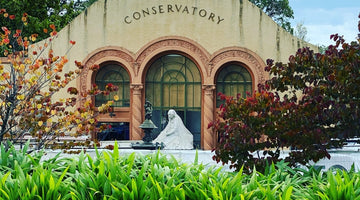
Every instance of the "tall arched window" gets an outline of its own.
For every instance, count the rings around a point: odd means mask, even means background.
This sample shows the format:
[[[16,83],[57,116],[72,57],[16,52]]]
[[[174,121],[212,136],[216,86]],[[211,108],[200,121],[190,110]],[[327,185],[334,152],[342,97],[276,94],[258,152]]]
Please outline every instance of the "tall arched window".
[[[113,92],[109,95],[97,95],[95,98],[95,104],[96,106],[100,106],[110,100],[114,100],[114,95],[118,95],[119,96],[119,100],[114,102],[113,106],[116,107],[129,107],[130,99],[130,88],[129,83],[130,85],[129,77],[128,73],[124,68],[117,64],[108,64],[104,66],[100,68],[100,69],[96,75],[95,80],[95,84],[98,85],[98,86],[100,90],[104,90],[106,85],[110,83],[119,87],[118,91],[114,92]]]
[[[195,63],[188,58],[184,56],[176,54],[169,54],[159,58],[152,63],[147,72],[145,85],[146,97],[153,105],[153,115],[152,120],[158,128],[153,131],[154,135],[158,134],[166,125],[167,115],[168,109],[175,109],[178,115],[182,118],[185,125],[194,135],[194,142],[195,146],[200,146],[201,118],[201,78],[200,73]]]
[[[252,92],[252,80],[251,75],[248,70],[244,67],[240,65],[236,64],[228,64],[222,68],[217,77],[216,87],[217,89],[217,93],[221,92],[222,93],[228,96],[232,96],[235,97],[240,93],[242,97],[246,98],[246,92]],[[222,101],[217,95],[217,107],[219,107],[225,101]]]

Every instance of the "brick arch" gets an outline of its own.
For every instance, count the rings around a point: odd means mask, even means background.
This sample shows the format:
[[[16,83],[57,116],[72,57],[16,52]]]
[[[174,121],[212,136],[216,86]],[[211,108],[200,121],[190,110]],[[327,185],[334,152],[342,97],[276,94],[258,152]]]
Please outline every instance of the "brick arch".
[[[258,55],[251,51],[245,48],[237,47],[229,47],[220,50],[214,53],[211,57],[210,62],[209,60],[210,80],[209,81],[215,85],[216,80],[215,79],[216,75],[224,64],[232,62],[236,62],[241,63],[245,65],[244,67],[248,69],[254,80],[254,89],[260,83],[264,83],[269,77],[269,75],[264,69],[266,65],[262,59]]]
[[[77,82],[78,88],[80,88],[80,93],[85,92],[91,87],[93,79],[95,73],[89,69],[93,64],[100,64],[111,61],[112,62],[117,62],[122,65],[123,68],[128,71],[130,78],[130,82],[134,76],[134,71],[132,65],[135,59],[133,54],[125,49],[118,47],[108,46],[97,49],[91,53],[83,60],[84,68],[82,73],[79,78]]]
[[[137,73],[136,82],[139,83],[144,83],[147,70],[151,63],[156,59],[168,53],[175,53],[180,54],[189,58],[195,63],[199,70],[200,75],[202,79],[200,82],[205,83],[208,78],[207,68],[210,55],[203,47],[194,41],[184,37],[172,36],[167,37],[162,37],[155,40],[149,43],[139,50],[136,56]],[[205,136],[203,131],[206,131],[204,127],[204,115],[209,114],[205,112],[203,108],[201,108],[201,145],[202,148],[209,149],[204,143],[205,140],[210,140],[213,138],[210,136]],[[204,97],[202,97],[202,101],[204,101]],[[145,90],[142,90],[143,95]],[[140,100],[144,102],[144,99]]]
[[[137,77],[136,81],[140,83],[144,80],[147,68],[152,60],[160,55],[164,55],[167,52],[178,52],[191,59],[198,67],[202,78],[206,77],[206,68],[208,60],[210,55],[202,46],[191,40],[183,37],[173,36],[174,37],[163,37],[155,40],[149,43],[139,50],[137,54],[135,63],[138,67],[136,70]]]

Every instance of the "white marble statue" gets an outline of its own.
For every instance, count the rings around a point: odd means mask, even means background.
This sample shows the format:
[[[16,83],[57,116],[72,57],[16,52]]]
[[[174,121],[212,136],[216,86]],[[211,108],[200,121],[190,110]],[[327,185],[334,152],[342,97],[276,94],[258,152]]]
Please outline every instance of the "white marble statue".
[[[164,149],[193,149],[193,136],[191,132],[186,128],[182,121],[182,120],[172,108],[168,112],[168,118],[169,120],[167,125],[164,129],[153,142],[156,143],[156,142],[161,143],[161,141],[164,145]]]

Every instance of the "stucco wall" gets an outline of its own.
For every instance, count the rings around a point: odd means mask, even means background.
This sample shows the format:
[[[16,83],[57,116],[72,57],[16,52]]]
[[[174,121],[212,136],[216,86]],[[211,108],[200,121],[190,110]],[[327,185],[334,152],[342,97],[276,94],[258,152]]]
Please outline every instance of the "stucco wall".
[[[139,49],[151,41],[164,36],[180,36],[188,38],[196,42],[203,47],[211,54],[222,48],[234,46],[244,47],[258,54],[265,61],[268,57],[280,61],[287,61],[288,56],[293,53],[302,45],[311,46],[314,50],[316,47],[300,40],[285,31],[254,5],[245,0],[155,0],[99,0],[75,19],[69,25],[59,32],[58,38],[54,44],[54,49],[61,54],[65,51],[68,40],[74,40],[78,43],[69,55],[70,61],[76,59],[81,60],[95,49],[109,45],[123,47],[136,54]]]
[[[298,48],[304,45],[317,50],[316,46],[304,42],[288,33],[280,27],[262,11],[246,0],[121,0],[99,0],[90,7],[59,32],[57,38],[53,41],[52,46],[56,55],[64,55],[70,45],[68,40],[75,40],[76,44],[68,54],[69,62],[64,68],[65,72],[74,68],[74,60],[83,61],[90,54],[98,49],[108,46],[123,48],[135,55],[140,53],[141,48],[159,38],[168,36],[183,37],[195,42],[211,55],[215,52],[228,47],[239,47],[250,50],[259,56],[264,62],[269,58],[279,61],[287,62],[288,56],[295,53]],[[72,81],[69,86],[76,87],[76,82]],[[63,92],[58,95],[63,96]]]
[[[84,72],[77,81],[72,81],[69,86],[78,87],[82,93],[90,89],[95,74],[88,68],[93,64],[99,64],[109,61],[119,62],[129,73],[130,79],[130,107],[115,109],[116,117],[112,118],[106,115],[100,117],[102,121],[130,121],[130,139],[142,139],[142,132],[139,126],[143,120],[144,82],[147,68],[153,59],[168,52],[177,52],[189,57],[197,64],[202,78],[201,119],[201,147],[205,149],[211,149],[216,142],[215,137],[207,126],[215,117],[216,75],[225,64],[231,62],[241,63],[251,73],[253,88],[259,83],[264,81],[269,77],[264,70],[266,59],[271,58],[277,61],[287,62],[288,57],[296,52],[300,46],[309,46],[317,51],[315,46],[301,41],[285,31],[270,18],[255,6],[246,0],[99,0],[58,33],[57,38],[53,41],[52,46],[56,55],[63,55],[70,46],[69,40],[75,40],[76,44],[68,55],[69,63],[64,67],[63,72],[75,69],[74,60],[81,61],[85,64]],[[65,90],[57,94],[56,98],[65,98]]]

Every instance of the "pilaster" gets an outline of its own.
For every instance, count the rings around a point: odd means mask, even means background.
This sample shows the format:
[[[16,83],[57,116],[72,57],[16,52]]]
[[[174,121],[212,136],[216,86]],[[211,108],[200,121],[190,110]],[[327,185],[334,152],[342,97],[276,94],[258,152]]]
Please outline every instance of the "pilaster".
[[[214,120],[214,95],[215,85],[203,85],[202,88],[204,92],[204,107],[203,105],[204,110],[203,131],[202,138],[203,138],[202,142],[202,146],[204,150],[211,150],[215,147],[216,143],[216,138],[211,129],[208,129],[208,124]]]
[[[131,87],[133,97],[132,110],[132,122],[130,140],[140,140],[143,138],[143,134],[141,128],[139,128],[142,122],[142,94],[143,84],[131,84],[130,89]]]

